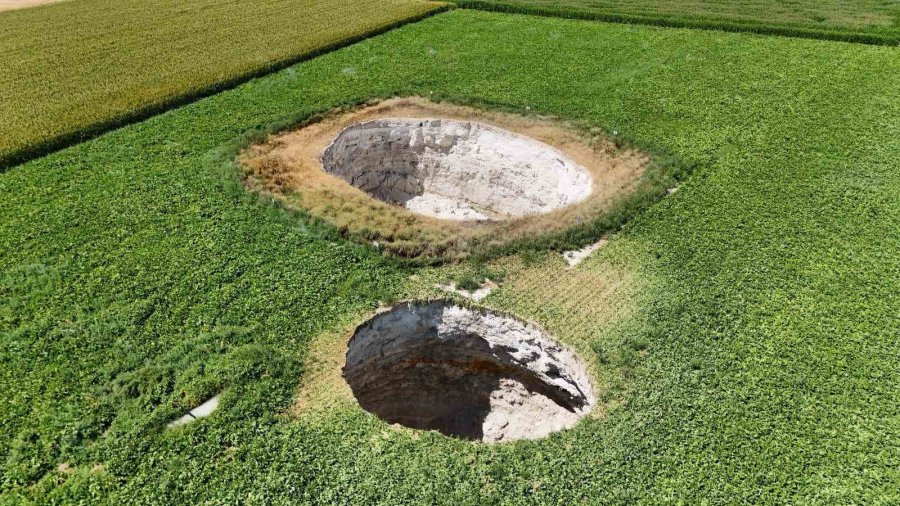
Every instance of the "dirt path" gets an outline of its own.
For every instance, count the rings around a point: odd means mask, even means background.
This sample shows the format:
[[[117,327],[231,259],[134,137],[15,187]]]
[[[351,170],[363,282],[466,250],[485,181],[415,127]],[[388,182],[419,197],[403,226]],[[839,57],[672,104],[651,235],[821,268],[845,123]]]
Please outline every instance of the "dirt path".
[[[0,12],[10,10],[22,9],[25,8],[52,3],[56,3],[65,0],[0,0]]]

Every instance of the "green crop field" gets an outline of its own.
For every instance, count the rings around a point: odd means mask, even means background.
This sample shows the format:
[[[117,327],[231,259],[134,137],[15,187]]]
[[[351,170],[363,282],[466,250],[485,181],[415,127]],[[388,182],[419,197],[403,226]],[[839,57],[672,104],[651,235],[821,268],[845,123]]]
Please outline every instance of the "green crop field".
[[[455,0],[461,6],[490,10],[657,25],[720,29],[731,31],[744,31],[893,45],[900,43],[900,3],[893,0],[802,0],[786,2],[767,0],[736,1],[720,0],[627,0],[621,1],[599,0]]]
[[[900,47],[554,18],[461,9],[429,17],[8,169],[0,180],[0,503],[75,504],[581,504],[688,503],[767,504],[891,504],[900,501],[900,284]],[[397,94],[565,119],[643,150],[676,171],[647,175],[678,190],[630,211],[606,245],[575,268],[567,268],[558,252],[527,248],[503,257],[429,267],[393,259],[369,245],[352,243],[328,226],[243,188],[233,156],[249,141],[336,108]],[[488,445],[389,425],[360,408],[336,379],[350,329],[380,306],[407,297],[438,296],[434,283],[473,277],[475,271],[503,280],[483,304],[536,321],[582,356],[596,376],[600,402],[595,414],[545,439]],[[166,424],[221,391],[221,406],[210,416],[173,430]],[[16,130],[20,140],[42,131],[33,125]],[[60,125],[49,111],[30,115]],[[3,126],[19,114],[2,110]],[[19,105],[44,95],[15,96]]]
[[[398,23],[434,11],[440,4],[416,0],[256,0],[241,2],[223,2],[212,0],[72,0],[47,6],[0,13],[0,105],[0,166],[71,142],[182,101],[226,87],[247,78]]]

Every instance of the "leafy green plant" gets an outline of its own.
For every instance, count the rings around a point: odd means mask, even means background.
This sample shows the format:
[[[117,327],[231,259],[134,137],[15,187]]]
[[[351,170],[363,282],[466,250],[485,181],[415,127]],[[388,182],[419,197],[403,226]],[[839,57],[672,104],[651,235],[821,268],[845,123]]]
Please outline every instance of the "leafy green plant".
[[[900,207],[896,167],[900,166],[900,60],[893,48],[696,30],[680,30],[455,10],[311,60],[11,169],[0,179],[0,503],[114,503],[498,503],[898,503],[896,391],[900,390],[896,325],[900,271]],[[227,145],[265,125],[296,121],[371,98],[430,93],[574,120],[657,149],[692,170],[675,192],[639,209],[591,260],[569,270],[555,252],[525,250],[510,263],[530,258],[536,263],[526,280],[512,276],[490,302],[509,306],[559,335],[601,344],[611,357],[599,370],[622,375],[614,404],[567,430],[542,440],[492,445],[473,444],[425,432],[396,430],[351,404],[298,421],[289,412],[299,382],[315,364],[307,354],[310,340],[374,312],[380,299],[402,292],[413,269],[244,189],[223,151]],[[165,424],[222,387],[222,403],[214,415],[170,432]],[[623,304],[613,294],[633,280],[640,291]],[[648,354],[638,354],[626,346],[635,337],[649,339]]]

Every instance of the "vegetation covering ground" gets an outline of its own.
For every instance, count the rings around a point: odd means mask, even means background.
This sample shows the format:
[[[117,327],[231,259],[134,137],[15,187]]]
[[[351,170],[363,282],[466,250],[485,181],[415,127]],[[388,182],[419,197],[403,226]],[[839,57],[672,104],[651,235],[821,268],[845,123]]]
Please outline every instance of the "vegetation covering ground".
[[[260,74],[409,19],[419,17],[439,7],[438,3],[416,0],[255,0],[236,2],[210,0],[80,0],[0,13],[0,105],[0,169],[11,161],[24,158],[199,95],[228,87],[254,74]]]
[[[729,0],[545,0],[455,0],[461,6],[501,11],[671,26],[713,28],[735,31],[745,31],[894,45],[900,44],[900,3],[893,0],[800,0],[796,1],[756,0],[733,1]]]
[[[900,259],[900,63],[897,48],[455,10],[385,34],[14,168],[0,176],[0,444],[4,502],[166,503],[576,503],[580,502],[889,503],[900,501],[900,423],[895,395],[900,389],[898,326]],[[284,126],[340,105],[396,94],[417,94],[552,115],[587,123],[697,168],[675,193],[642,213],[576,271],[568,271],[555,254],[526,253],[489,266],[509,271],[501,289],[485,302],[533,318],[577,348],[604,376],[604,412],[546,440],[485,447],[427,433],[392,429],[350,403],[307,417],[295,417],[292,399],[313,363],[306,349],[316,335],[345,327],[383,301],[418,291],[430,278],[459,273],[408,268],[244,192],[228,156],[254,130]],[[222,405],[212,416],[177,430],[165,431],[166,423],[220,390]]]

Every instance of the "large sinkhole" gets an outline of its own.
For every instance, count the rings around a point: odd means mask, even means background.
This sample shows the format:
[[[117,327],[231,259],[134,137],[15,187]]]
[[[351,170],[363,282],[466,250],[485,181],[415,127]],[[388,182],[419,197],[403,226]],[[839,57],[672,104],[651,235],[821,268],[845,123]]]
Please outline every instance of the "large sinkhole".
[[[471,440],[504,441],[539,438],[572,426],[593,407],[594,397],[586,369],[573,353],[555,341],[540,329],[510,316],[480,308],[468,308],[444,301],[403,303],[377,315],[357,329],[350,341],[343,373],[361,407],[386,421],[417,429],[435,430],[447,435]]]
[[[582,201],[591,194],[592,178],[588,171],[551,146],[531,138],[478,122],[443,119],[411,119],[385,118],[354,124],[342,130],[324,152],[321,160],[325,170],[382,201],[403,206],[413,212],[442,219],[463,220],[499,220],[544,213]]]

